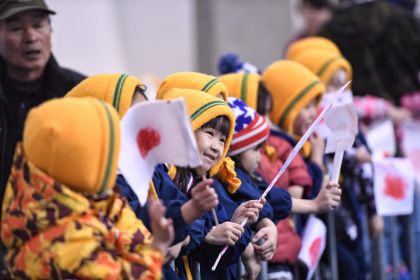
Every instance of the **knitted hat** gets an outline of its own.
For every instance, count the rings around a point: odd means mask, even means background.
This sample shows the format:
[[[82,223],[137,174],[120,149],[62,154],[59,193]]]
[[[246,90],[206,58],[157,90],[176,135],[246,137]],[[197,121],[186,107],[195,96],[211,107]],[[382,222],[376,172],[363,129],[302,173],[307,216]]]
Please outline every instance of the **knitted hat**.
[[[104,102],[91,98],[64,98],[48,101],[30,111],[25,124],[23,136],[23,145],[25,153],[28,159],[53,178],[66,185],[76,191],[92,193],[101,193],[111,188],[115,185],[120,139],[119,117],[114,108]]]
[[[202,91],[189,89],[172,89],[166,93],[163,99],[169,100],[181,97],[183,97],[187,107],[191,120],[193,132],[197,130],[205,124],[215,118],[220,116],[224,116],[228,118],[230,122],[229,132],[225,142],[223,154],[219,162],[214,165],[209,171],[209,175],[213,176],[217,174],[221,166],[229,148],[233,134],[235,123],[235,118],[232,111],[226,102]]]
[[[287,132],[292,134],[294,122],[301,109],[307,105],[313,100],[318,97],[320,99],[325,91],[325,87],[324,86],[315,74],[299,63],[291,61],[284,60],[275,62],[267,67],[262,76],[262,79],[273,100],[273,109],[270,115],[270,118],[273,123],[279,126]]]
[[[223,55],[222,55],[220,59],[219,60],[218,69],[221,75],[222,74],[237,73],[241,72],[250,73],[258,73],[260,72],[257,67],[247,62],[244,62],[240,60],[239,56],[235,53],[227,53]]]
[[[314,49],[303,52],[296,56],[293,60],[300,63],[306,67],[319,77],[324,84],[327,85],[335,71],[342,69],[346,72],[346,81],[351,80],[352,74],[352,69],[350,63],[346,59],[341,56],[329,51],[317,49]]]
[[[268,125],[265,119],[251,108],[247,106],[244,102],[236,98],[230,97],[229,96],[228,103],[232,110],[235,116],[235,129],[229,151],[227,156],[234,156],[246,151],[258,145],[267,139],[270,133]]]
[[[72,90],[68,92],[66,96],[73,97],[88,97],[86,96],[94,97],[112,105],[117,111],[121,119],[131,106],[132,104],[132,100],[136,87],[142,85],[139,79],[133,76],[122,74],[102,74],[89,77],[84,80],[74,87]]]
[[[228,92],[224,84],[214,76],[204,74],[196,72],[180,72],[172,74],[165,78],[158,90],[156,97],[156,99],[163,99],[164,95],[171,89],[175,88],[186,89],[192,89],[201,91],[206,92],[217,97],[220,93],[223,97],[223,100],[227,101]]]
[[[257,109],[258,99],[258,93],[259,83],[261,78],[259,74],[253,73],[235,73],[223,75],[219,77],[220,80],[227,88],[230,96],[238,98],[245,102],[246,104],[255,110]]]
[[[311,36],[306,38],[299,40],[293,43],[287,48],[285,58],[289,60],[294,60],[297,56],[303,52],[314,49],[319,49],[326,50],[338,55],[342,53],[334,42],[326,38],[317,36]]]

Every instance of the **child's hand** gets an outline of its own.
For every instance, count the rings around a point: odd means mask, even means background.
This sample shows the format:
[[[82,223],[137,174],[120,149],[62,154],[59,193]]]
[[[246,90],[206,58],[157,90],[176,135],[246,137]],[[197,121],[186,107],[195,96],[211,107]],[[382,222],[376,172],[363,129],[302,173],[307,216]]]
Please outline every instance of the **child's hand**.
[[[327,184],[322,187],[319,193],[315,199],[314,198],[314,202],[316,206],[317,213],[320,213],[325,212],[334,208],[338,206],[340,202],[341,198],[341,189],[340,189],[338,184],[330,182],[327,183]]]
[[[206,236],[204,240],[208,243],[214,245],[225,245],[234,246],[235,244],[243,234],[244,230],[239,224],[228,221],[213,227],[210,231]]]
[[[255,223],[258,219],[259,215],[259,211],[262,209],[263,205],[262,203],[258,203],[258,201],[256,200],[249,200],[251,201],[244,202],[240,204],[233,214],[231,221],[235,223],[241,224],[244,219],[248,218],[248,220],[247,224],[251,224]]]
[[[205,179],[194,187],[192,188],[191,193],[192,198],[190,199],[193,201],[194,207],[196,210],[202,214],[210,210],[218,205],[218,197],[214,188],[209,187],[213,183],[213,179]]]
[[[412,114],[408,109],[399,107],[390,106],[387,112],[387,116],[391,119],[393,123],[398,124],[408,121],[411,119],[412,119]]]
[[[184,240],[168,248],[165,258],[165,264],[168,263],[177,258],[182,248],[182,247],[187,246],[190,241],[190,236],[187,236]]]
[[[369,217],[369,234],[372,238],[376,238],[377,237],[383,232],[384,228],[384,221],[382,217],[377,215],[372,215],[374,216]]]
[[[364,163],[371,162],[372,158],[371,159],[371,155],[365,146],[361,146],[356,149],[356,152],[355,157],[358,163]]]
[[[309,140],[311,144],[311,160],[314,162],[323,170],[325,169],[323,162],[324,153],[325,147],[325,142],[323,138],[315,133],[314,133],[310,136]]]
[[[160,200],[152,199],[149,203],[148,209],[148,213],[151,220],[151,227],[153,235],[152,247],[153,247],[159,250],[165,255],[167,250],[170,245],[171,245],[174,238],[174,232],[173,223],[171,219],[167,219],[164,215],[166,211],[166,208]]]
[[[249,280],[253,280],[257,279],[261,269],[261,264],[259,260],[256,257],[253,250],[253,245],[249,244],[243,254],[242,253],[241,259],[244,265],[246,274],[242,275],[240,279]]]
[[[273,257],[276,248],[277,242],[277,228],[274,226],[265,226],[260,229],[255,235],[252,240],[252,243],[254,247],[255,254],[259,260],[268,261]],[[262,242],[262,244],[258,244],[260,239]]]

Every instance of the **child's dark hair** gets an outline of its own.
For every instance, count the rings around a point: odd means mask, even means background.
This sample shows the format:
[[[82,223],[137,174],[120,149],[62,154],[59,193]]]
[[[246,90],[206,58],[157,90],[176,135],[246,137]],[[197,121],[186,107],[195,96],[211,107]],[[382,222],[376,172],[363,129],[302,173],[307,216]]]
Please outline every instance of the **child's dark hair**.
[[[229,119],[225,116],[219,116],[215,118],[206,123],[200,127],[200,129],[209,128],[215,129],[216,130],[223,134],[226,138],[228,136],[230,128],[230,123]]]
[[[145,85],[137,85],[135,88],[133,97],[134,99],[134,95],[139,94],[143,96],[147,101],[148,99],[146,94],[147,88],[147,86]]]
[[[216,130],[223,134],[227,138],[229,133],[230,127],[230,123],[229,119],[225,116],[218,116],[201,126],[200,129],[207,128],[211,128]],[[173,180],[175,184],[182,192],[186,193],[189,181],[189,176],[191,172],[190,168],[181,167],[177,167],[176,174],[174,180]],[[194,179],[195,182],[201,181],[201,177],[200,179],[193,171],[192,174],[195,178]]]
[[[264,85],[262,81],[260,81],[258,87],[257,106],[257,113],[261,115],[261,116],[265,116],[266,114],[271,112],[273,104],[272,98],[271,95],[267,89]],[[270,105],[268,109],[266,106],[268,101]]]

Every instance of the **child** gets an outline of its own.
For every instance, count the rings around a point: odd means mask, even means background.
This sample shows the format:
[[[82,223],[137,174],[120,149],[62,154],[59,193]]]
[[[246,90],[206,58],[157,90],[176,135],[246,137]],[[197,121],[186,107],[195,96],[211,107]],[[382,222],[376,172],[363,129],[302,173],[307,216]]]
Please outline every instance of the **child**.
[[[24,127],[23,143],[18,145],[2,209],[3,213],[1,234],[8,251],[5,261],[10,277],[38,279],[79,278],[111,279],[124,278],[159,278],[166,249],[172,241],[173,233],[172,221],[164,218],[165,208],[158,201],[151,202],[153,239],[141,221],[137,219],[125,200],[120,197],[114,190],[118,156],[120,131],[118,114],[111,106],[91,98],[67,98],[49,101],[30,111]]]
[[[342,180],[341,184],[344,193],[342,205],[335,212],[337,227],[338,250],[344,252],[338,257],[340,265],[340,273],[344,279],[344,272],[349,267],[357,267],[351,270],[353,274],[346,273],[346,277],[355,278],[359,277],[357,273],[363,277],[367,265],[362,261],[364,260],[362,243],[364,233],[361,220],[362,211],[357,195],[362,203],[366,204],[369,224],[372,236],[377,236],[383,231],[383,219],[376,214],[373,193],[373,185],[371,156],[363,133],[359,129],[354,146],[345,151],[342,167]],[[323,83],[326,85],[327,91],[333,92],[339,89],[346,81],[351,80],[352,69],[348,61],[340,55],[321,50],[310,50],[297,55],[296,60],[318,75]],[[351,256],[355,256],[345,258],[342,256]],[[353,228],[352,232],[349,228]]]
[[[249,230],[245,227],[245,234],[240,224],[245,218],[249,218],[249,224],[254,223],[258,217],[258,212],[263,206],[254,200],[243,203],[232,213],[224,206],[235,202],[227,199],[223,193],[224,189],[216,180],[214,185],[222,202],[216,210],[220,225],[216,224],[212,216],[208,214],[201,224],[195,223],[196,232],[190,236],[191,240],[183,254],[189,253],[189,260],[194,259],[200,263],[201,279],[217,279],[214,277],[230,277],[226,273],[229,266],[235,264],[248,245],[250,238]],[[174,181],[179,188],[188,194],[191,190],[191,182],[197,181],[203,176],[212,177],[219,174],[223,168],[225,156],[229,147],[234,127],[234,117],[227,103],[202,91],[185,89],[172,89],[165,95],[163,99],[171,99],[183,97],[187,105],[198,146],[203,162],[202,166],[193,170],[186,168],[171,168],[169,172]],[[219,265],[217,270],[213,273],[210,269],[219,252],[227,244],[234,246],[229,249]],[[250,251],[245,252],[252,257],[253,253],[252,247]],[[189,263],[185,257],[182,264]],[[178,265],[178,270],[183,270],[184,268]],[[185,269],[186,273],[189,268],[189,264]]]
[[[253,109],[258,109],[257,113],[266,116],[270,129],[270,134],[261,150],[261,161],[258,171],[266,181],[272,181],[286,160],[293,148],[285,133],[280,130],[277,126],[270,123],[268,116],[272,110],[273,106],[273,100],[261,78],[258,74],[236,73],[232,74],[222,75],[220,78],[227,87],[231,96],[239,97],[250,104]],[[269,270],[275,273],[280,271],[292,278],[292,271],[295,264],[300,247],[300,238],[297,233],[292,219],[290,218],[279,220],[287,214],[276,212],[276,205],[272,201],[275,212],[274,220],[277,224],[278,236],[277,245],[275,254],[270,263]],[[309,193],[312,185],[312,182],[304,162],[301,156],[297,155],[292,161],[289,167],[274,185],[275,187],[287,189],[294,198],[302,198],[301,191],[297,195],[295,190],[305,189],[305,193]],[[279,207],[285,207],[282,202]]]
[[[225,101],[227,100],[228,94],[227,90],[224,84],[214,76],[209,75],[196,72],[179,72],[167,76],[160,86],[157,93],[156,98],[161,100],[167,92],[171,89],[176,88],[193,89],[202,91],[208,93]]]
[[[149,198],[158,198],[162,200],[167,208],[167,217],[172,219],[176,225],[175,232],[174,245],[169,249],[166,258],[166,263],[169,263],[178,253],[180,247],[188,238],[191,223],[218,204],[217,196],[214,190],[210,188],[206,188],[206,184],[212,183],[211,179],[198,184],[192,193],[192,198],[189,202],[187,198],[174,184],[171,179],[164,170],[162,166],[158,166],[155,170],[153,178],[150,185],[149,194]],[[146,87],[134,76],[123,74],[103,74],[90,77],[84,80],[69,92],[66,96],[75,97],[91,96],[112,104],[122,118],[131,106],[138,102],[142,102],[147,100],[145,93]],[[118,175],[117,183],[122,195],[127,198],[132,208],[136,214],[145,224],[148,229],[150,229],[150,217],[147,210],[148,203],[142,208],[135,193],[127,183],[122,175]],[[169,269],[169,265],[164,267],[164,278]]]

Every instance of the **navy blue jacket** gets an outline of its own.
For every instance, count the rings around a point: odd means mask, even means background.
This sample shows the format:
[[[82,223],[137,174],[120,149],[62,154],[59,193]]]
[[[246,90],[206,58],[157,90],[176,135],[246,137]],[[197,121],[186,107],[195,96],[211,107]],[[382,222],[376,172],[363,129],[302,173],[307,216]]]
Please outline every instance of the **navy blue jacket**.
[[[237,177],[241,180],[242,184],[241,186],[235,194],[233,194],[235,201],[245,201],[251,199],[256,199],[250,197],[255,197],[259,198],[263,193],[268,186],[268,183],[260,176],[258,174],[250,175],[239,167],[236,167],[235,170],[237,174]],[[277,187],[273,187],[270,191],[266,197],[267,201],[266,205],[269,205],[273,214],[272,215],[272,219],[275,224],[277,224],[279,220],[283,219],[290,215],[291,210],[292,206],[292,202],[290,194],[286,190]],[[263,211],[259,214],[263,213]]]
[[[163,202],[167,209],[166,216],[168,218],[172,218],[175,230],[175,236],[173,244],[180,242],[186,238],[189,232],[189,225],[185,223],[181,213],[181,207],[188,199],[174,184],[169,176],[165,171],[162,166],[158,166],[155,170],[152,180],[158,196]],[[118,175],[117,182],[121,195],[127,198],[128,202],[139,219],[141,219],[147,228],[151,231],[150,220],[147,210],[148,202],[142,208],[136,194],[128,184],[122,175]]]

